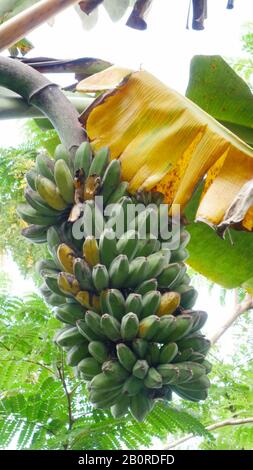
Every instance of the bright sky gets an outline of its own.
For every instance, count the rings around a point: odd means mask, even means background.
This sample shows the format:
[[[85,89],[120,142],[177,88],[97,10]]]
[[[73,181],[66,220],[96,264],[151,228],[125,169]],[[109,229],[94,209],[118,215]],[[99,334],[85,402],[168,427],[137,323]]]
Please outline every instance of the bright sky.
[[[117,64],[137,69],[141,67],[148,70],[177,91],[184,93],[188,80],[189,66],[192,56],[198,54],[216,54],[232,58],[241,57],[246,54],[241,51],[241,38],[244,24],[253,20],[253,9],[252,0],[235,0],[235,10],[226,10],[227,0],[208,0],[208,19],[205,24],[205,30],[200,32],[185,29],[189,0],[156,0],[153,4],[151,13],[148,20],[148,29],[144,32],[137,31],[124,26],[128,14],[118,23],[113,24],[101,7],[99,20],[95,28],[88,32],[82,29],[80,19],[71,7],[54,19],[54,27],[45,24],[38,28],[28,36],[35,47],[28,56],[45,56],[63,59],[68,59],[82,57],[95,57],[110,61]],[[219,290],[218,286],[209,296],[207,288],[202,287],[196,308],[207,309],[210,313],[208,324],[208,334],[212,333],[231,311],[232,305],[232,295],[228,295],[226,307],[221,307],[219,303]],[[15,145],[22,142],[22,121],[1,121],[0,126],[0,146]],[[15,289],[14,293],[18,294],[31,289],[31,281],[24,281],[20,276],[14,263],[8,259],[6,266],[9,272],[15,272]],[[229,334],[224,345],[227,352],[232,350]],[[68,83],[70,78],[63,77],[62,84]]]

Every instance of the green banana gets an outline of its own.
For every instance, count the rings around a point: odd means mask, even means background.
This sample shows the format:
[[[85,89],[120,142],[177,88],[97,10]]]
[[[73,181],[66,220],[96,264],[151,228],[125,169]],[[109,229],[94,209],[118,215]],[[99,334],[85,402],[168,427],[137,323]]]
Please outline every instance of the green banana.
[[[86,375],[90,376],[90,378],[92,378],[101,372],[101,365],[92,357],[86,357],[79,362],[78,367],[78,371],[83,373]]]
[[[117,255],[117,250],[116,239],[114,231],[111,229],[105,229],[101,235],[100,237],[99,246],[99,250],[101,263],[105,265],[108,270],[110,266],[110,265]]]
[[[91,271],[89,266],[87,262],[84,259],[80,258],[75,258],[73,265],[73,271],[75,276],[79,283],[81,290],[86,290],[90,291],[93,290],[92,277]]]
[[[104,336],[95,334],[93,330],[87,325],[86,321],[81,319],[76,322],[76,325],[81,335],[87,339],[85,340],[92,341],[103,340],[104,338]]]
[[[97,265],[93,267],[92,273],[92,277],[93,283],[97,291],[99,292],[107,288],[109,284],[109,275],[105,265],[99,264],[97,264]]]
[[[124,181],[120,183],[119,184],[115,190],[109,197],[107,201],[107,205],[116,203],[123,197],[128,195],[128,191],[127,191],[129,184],[129,183]]]
[[[107,310],[108,311],[104,313],[109,313],[115,318],[120,321],[125,314],[125,300],[123,295],[119,290],[115,289],[111,289],[107,291],[105,295]]]
[[[175,386],[173,386],[172,389],[174,392],[178,394],[181,398],[195,402],[201,401],[206,399],[208,394],[206,390],[192,391],[187,391],[183,390],[179,387]]]
[[[207,340],[204,336],[198,335],[188,335],[187,337],[182,339],[177,342],[179,350],[182,351],[185,349],[192,348],[193,350],[205,355],[208,351],[210,347],[211,344],[209,340]]]
[[[83,343],[84,343],[84,339],[82,335],[80,333],[77,327],[72,327],[65,330],[65,329],[57,335],[57,337],[56,341],[59,346],[66,347],[71,347],[78,344]]]
[[[58,246],[62,241],[60,235],[59,230],[52,226],[47,230],[47,241],[49,252],[52,256],[56,253],[56,249]],[[57,264],[59,264],[58,258],[57,260]]]
[[[134,365],[137,359],[135,355],[129,347],[123,343],[120,343],[116,345],[116,347],[117,357],[120,363],[127,371],[131,372]]]
[[[49,289],[54,293],[60,296],[62,296],[62,291],[58,286],[58,282],[56,278],[52,277],[45,277],[45,282]]]
[[[111,229],[117,233],[117,237],[119,240],[123,233],[124,234],[127,229],[127,224],[129,216],[128,209],[131,204],[131,199],[125,196],[120,199],[116,204],[110,206],[106,206],[106,211],[107,221],[105,225],[105,229]]]
[[[36,185],[37,171],[33,170],[31,170],[27,172],[25,176],[26,178],[26,180],[30,188],[34,191],[36,191]]]
[[[182,379],[181,375],[182,371],[186,370],[190,370],[191,371],[191,375],[189,380],[186,381],[189,382],[194,382],[204,375],[206,375],[206,368],[203,364],[199,364],[189,361],[185,362],[182,362],[175,365],[179,368],[180,374],[178,383],[182,383]]]
[[[110,283],[112,287],[119,288],[123,287],[127,278],[128,278],[129,270],[129,263],[128,259],[126,255],[118,255],[112,262],[110,265],[109,272]]]
[[[191,333],[195,333],[197,331],[201,330],[205,323],[206,323],[208,316],[206,312],[202,311],[194,311],[190,313],[190,314],[193,321],[193,325],[191,329]]]
[[[176,343],[171,342],[171,343],[166,344],[161,348],[160,352],[159,363],[161,364],[171,363],[176,356],[178,352],[178,347]]]
[[[153,405],[154,405],[153,400],[148,397],[147,394],[143,393],[143,394],[134,396],[130,399],[130,403],[129,408],[132,415],[137,421],[142,422],[144,421],[147,415],[152,409]]]
[[[134,352],[139,358],[144,359],[146,356],[148,349],[149,344],[146,340],[139,338],[135,338],[132,343],[132,347]]]
[[[147,236],[147,238],[143,240],[139,240],[138,247],[136,254],[136,256],[144,256],[146,257],[150,255],[155,251],[158,251],[160,248],[160,243],[157,239],[156,237],[149,235],[151,236]]]
[[[153,291],[157,289],[157,281],[154,277],[153,279],[150,279],[143,282],[135,289],[135,291],[137,294],[144,295],[151,291]]]
[[[119,160],[115,159],[110,162],[105,171],[102,179],[101,188],[101,194],[103,197],[103,203],[106,204],[109,198],[116,189],[118,186],[120,182],[121,170],[121,165]]]
[[[174,331],[169,335],[168,340],[173,342],[185,337],[191,330],[193,323],[192,317],[188,315],[180,315],[175,318],[176,326],[176,327]]]
[[[147,269],[147,258],[143,257],[137,257],[130,262],[129,267],[129,274],[125,284],[127,288],[128,287],[134,287],[145,280],[147,276],[146,277]]]
[[[89,355],[88,347],[88,343],[83,342],[77,345],[74,345],[68,352],[66,357],[66,361],[67,365],[72,366],[77,366],[80,361],[85,358]]]
[[[174,287],[179,294],[180,292],[181,299],[180,303],[182,307],[186,310],[191,309],[195,303],[198,295],[198,293],[194,287],[193,287],[183,283],[178,286]]]
[[[161,317],[159,326],[158,330],[155,334],[152,339],[157,342],[160,343],[167,343],[169,335],[176,329],[176,321],[174,316],[170,315],[171,316],[167,316]]]
[[[209,388],[210,386],[210,381],[206,375],[201,375],[198,379],[194,381],[190,381],[186,383],[182,384],[180,384],[180,388],[183,392],[184,389],[186,392],[189,391],[196,391],[205,390]]]
[[[32,224],[22,230],[21,234],[31,242],[34,243],[45,243],[47,240],[47,227],[39,225]]]
[[[112,406],[110,410],[113,417],[116,418],[120,418],[126,415],[128,411],[128,409],[130,402],[129,398],[125,396],[126,397],[121,396],[117,402]]]
[[[116,388],[113,392],[112,390],[109,395],[101,393],[102,392],[97,390],[91,392],[89,398],[95,408],[102,408],[106,409],[109,408],[115,404],[118,400],[121,394],[122,385],[118,385],[117,390]]]
[[[103,290],[100,294],[99,298],[100,306],[100,314],[108,313],[108,309],[106,301],[107,297],[108,290]]]
[[[161,388],[163,384],[163,380],[162,377],[158,371],[153,367],[152,367],[150,368],[149,368],[148,372],[144,381],[145,386],[148,388],[154,389]]]
[[[115,383],[120,383],[124,382],[129,375],[125,368],[122,367],[118,361],[113,360],[109,360],[109,361],[103,363],[102,370],[105,375],[109,377],[115,381]]]
[[[165,267],[157,279],[159,287],[164,288],[173,288],[174,283],[179,279],[180,283],[183,276],[185,273],[186,269],[185,265],[178,263],[173,263],[166,267]]]
[[[185,262],[185,261],[189,256],[189,255],[188,251],[184,248],[179,247],[179,249],[175,250],[174,249],[171,253],[171,261],[172,263]]]
[[[117,251],[121,254],[127,256],[128,260],[130,261],[135,257],[138,247],[139,240],[138,238],[138,234],[137,232],[133,230],[128,230],[130,231],[125,232],[119,239],[117,243]]]
[[[25,203],[22,203],[18,205],[17,210],[18,216],[26,222],[30,224],[37,225],[51,225],[55,223],[55,217],[43,215],[38,212],[29,205]]]
[[[179,369],[177,368],[177,364],[162,364],[157,367],[157,370],[162,378],[164,384],[173,384],[177,383],[179,375]]]
[[[140,360],[142,359],[138,360],[137,360],[133,368],[132,372],[134,376],[140,379],[144,379],[147,374],[149,369],[149,365],[147,361],[145,360]]]
[[[90,166],[88,176],[96,175],[98,176],[102,176],[109,162],[109,149],[106,147],[104,147],[95,152],[95,156],[94,156]]]
[[[56,309],[55,317],[59,320],[64,323],[75,325],[77,320],[84,319],[85,309],[82,307],[76,304],[77,305],[71,304],[67,304],[63,306]]]
[[[157,343],[149,343],[148,352],[146,356],[146,358],[149,364],[155,366],[158,364],[159,364],[160,354],[160,349]]]
[[[138,379],[138,378],[133,375],[131,375],[131,376],[127,378],[123,386],[122,390],[122,394],[131,397],[129,396],[133,396],[139,393],[143,388],[143,380]]]
[[[147,317],[151,315],[156,315],[159,309],[161,301],[161,295],[159,291],[154,290],[149,292],[143,296],[142,303],[143,308],[142,311],[142,316],[140,317],[144,318]]]
[[[140,322],[139,327],[139,336],[144,339],[148,340],[152,340],[155,336],[159,329],[160,323],[160,318],[154,315],[150,315],[150,316],[145,318]]]
[[[65,161],[62,159],[60,159],[56,161],[54,169],[54,178],[60,194],[66,203],[72,204],[74,201],[74,187],[73,178],[69,168]]]
[[[137,336],[139,328],[139,322],[138,318],[136,314],[129,312],[131,313],[128,313],[122,318],[120,331],[122,339],[125,341],[130,341],[134,339]]]
[[[59,306],[63,305],[66,301],[66,298],[62,296],[60,296],[54,293],[52,293],[46,298],[46,302],[51,305],[54,306]]]
[[[84,174],[87,178],[92,160],[92,152],[90,144],[87,142],[83,142],[78,148],[76,151],[74,161],[74,171],[75,173],[79,170],[83,168]]]
[[[146,274],[148,279],[156,277],[162,272],[167,265],[169,261],[168,260],[168,254],[163,251],[165,250],[161,250],[157,252],[152,254],[147,257],[147,274]]]
[[[211,372],[212,368],[212,364],[207,360],[203,360],[202,365],[203,366],[205,367],[206,374],[209,374]]]
[[[190,240],[191,236],[190,238],[190,233],[185,230],[182,230],[180,234],[180,248],[184,249],[188,244]]]
[[[115,383],[115,380],[104,373],[102,372],[103,373],[98,373],[91,381],[88,388],[90,392],[93,391],[97,391],[101,393],[101,394],[105,394],[107,392],[111,393],[115,390],[118,390],[122,386],[117,383]]]
[[[62,197],[57,187],[52,181],[45,177],[38,175],[36,181],[36,188],[39,194],[44,201],[51,207],[55,209],[60,211],[65,209],[67,207],[67,203],[66,202]]]
[[[60,144],[56,147],[54,154],[54,160],[56,161],[62,158],[69,167],[71,171],[72,169],[72,161],[71,156],[67,149],[66,149],[64,145]]]
[[[35,265],[35,271],[43,277],[54,273],[58,273],[59,271],[58,267],[57,266],[52,259],[42,259],[38,261],[37,261]]]
[[[142,297],[140,294],[132,293],[127,296],[125,303],[125,309],[126,313],[132,312],[136,314],[139,319],[141,317],[142,307],[143,307],[142,302]]]
[[[108,349],[104,342],[100,341],[91,341],[88,346],[88,350],[91,356],[98,361],[96,362],[98,362],[102,364],[108,359]]]
[[[25,187],[24,195],[28,204],[40,214],[43,215],[47,216],[58,217],[59,215],[59,211],[57,211],[46,204],[36,191],[34,191],[28,187],[26,189]]]
[[[36,159],[36,167],[37,173],[49,179],[53,182],[55,182],[54,177],[54,161],[49,158],[45,155],[41,154],[39,154]]]
[[[105,335],[112,341],[118,341],[120,338],[120,324],[115,318],[108,314],[103,314],[101,318],[101,327]]]
[[[87,312],[85,314],[85,320],[86,324],[94,333],[94,334],[98,336],[103,337],[105,336],[103,331],[101,327],[101,319],[100,315],[95,312],[91,311],[92,310],[87,310]]]

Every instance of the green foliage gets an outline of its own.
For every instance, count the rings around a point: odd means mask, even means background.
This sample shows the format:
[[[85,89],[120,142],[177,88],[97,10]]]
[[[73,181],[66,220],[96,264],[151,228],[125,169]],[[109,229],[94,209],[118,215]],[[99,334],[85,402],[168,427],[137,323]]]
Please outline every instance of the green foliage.
[[[168,433],[187,432],[209,437],[203,426],[191,412],[158,404],[144,423],[140,424],[128,416],[119,420],[113,419],[108,411],[94,410],[86,400],[85,385],[76,379],[71,368],[66,367],[62,354],[52,341],[55,332],[59,325],[41,298],[36,295],[30,296],[23,301],[18,298],[2,295],[0,299],[0,352],[1,356],[0,373],[0,447],[5,448],[10,445],[20,449],[117,449],[123,446],[132,449],[151,446],[155,437],[165,441]],[[74,420],[69,421],[69,410],[65,387],[67,387],[71,403],[71,413]]]
[[[0,253],[10,252],[13,258],[24,275],[31,274],[35,261],[46,255],[46,249],[44,245],[40,246],[29,244],[22,236],[20,232],[24,226],[18,217],[16,211],[17,206],[23,199],[23,192],[26,185],[25,177],[25,173],[34,166],[36,155],[42,150],[53,151],[55,147],[59,142],[56,132],[51,130],[43,131],[31,120],[26,127],[26,131],[28,143],[15,148],[0,149],[0,201]]]

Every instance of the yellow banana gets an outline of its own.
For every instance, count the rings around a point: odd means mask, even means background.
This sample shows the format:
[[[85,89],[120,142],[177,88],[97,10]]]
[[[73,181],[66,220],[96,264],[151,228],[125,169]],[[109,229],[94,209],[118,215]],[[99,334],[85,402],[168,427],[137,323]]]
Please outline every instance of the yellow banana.
[[[166,293],[162,295],[161,300],[160,306],[156,314],[160,317],[164,315],[168,315],[173,313],[178,307],[180,304],[180,296],[181,295],[176,292],[166,292]]]
[[[67,245],[63,243],[58,246],[57,252],[57,256],[59,261],[66,272],[73,274],[73,265],[75,258],[75,254],[73,250]]]
[[[66,208],[67,204],[64,200],[60,194],[59,190],[55,184],[52,181],[45,177],[38,175],[37,179],[36,180],[36,187],[39,194],[46,203],[51,207],[57,210],[62,210]]]
[[[65,293],[70,294],[74,296],[80,291],[80,286],[78,282],[75,277],[71,274],[66,273],[64,272],[60,272],[57,279],[58,283],[58,286],[61,291]]]
[[[83,255],[90,267],[92,267],[100,263],[99,252],[99,250],[96,239],[92,236],[88,236],[85,240],[83,244]]]

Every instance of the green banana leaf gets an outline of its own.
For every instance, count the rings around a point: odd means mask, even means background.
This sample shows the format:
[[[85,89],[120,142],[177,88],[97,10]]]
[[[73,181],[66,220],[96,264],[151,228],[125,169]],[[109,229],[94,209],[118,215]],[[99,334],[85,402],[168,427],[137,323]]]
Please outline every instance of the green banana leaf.
[[[208,225],[200,222],[194,223],[194,218],[198,205],[200,196],[203,188],[199,187],[185,210],[185,214],[189,222],[187,229],[191,235],[191,239],[187,248],[189,250],[190,256],[187,262],[192,268],[212,281],[226,288],[233,288],[241,286],[253,292],[253,233],[231,230],[226,235],[225,239],[220,238]]]
[[[247,143],[253,146],[253,95],[249,87],[223,59],[219,56],[203,56],[199,55],[192,58],[190,69],[190,78],[186,92],[186,96],[229,129]]]
[[[220,56],[194,56],[191,63],[189,84],[185,95],[249,144],[253,144],[253,96],[248,86]],[[190,257],[187,264],[209,279],[227,288],[232,288],[241,286],[253,292],[253,234],[248,232],[230,230],[223,241],[209,226],[203,223],[193,223],[201,192],[199,187],[186,209],[185,213],[190,223],[188,229],[191,235],[189,246]]]

